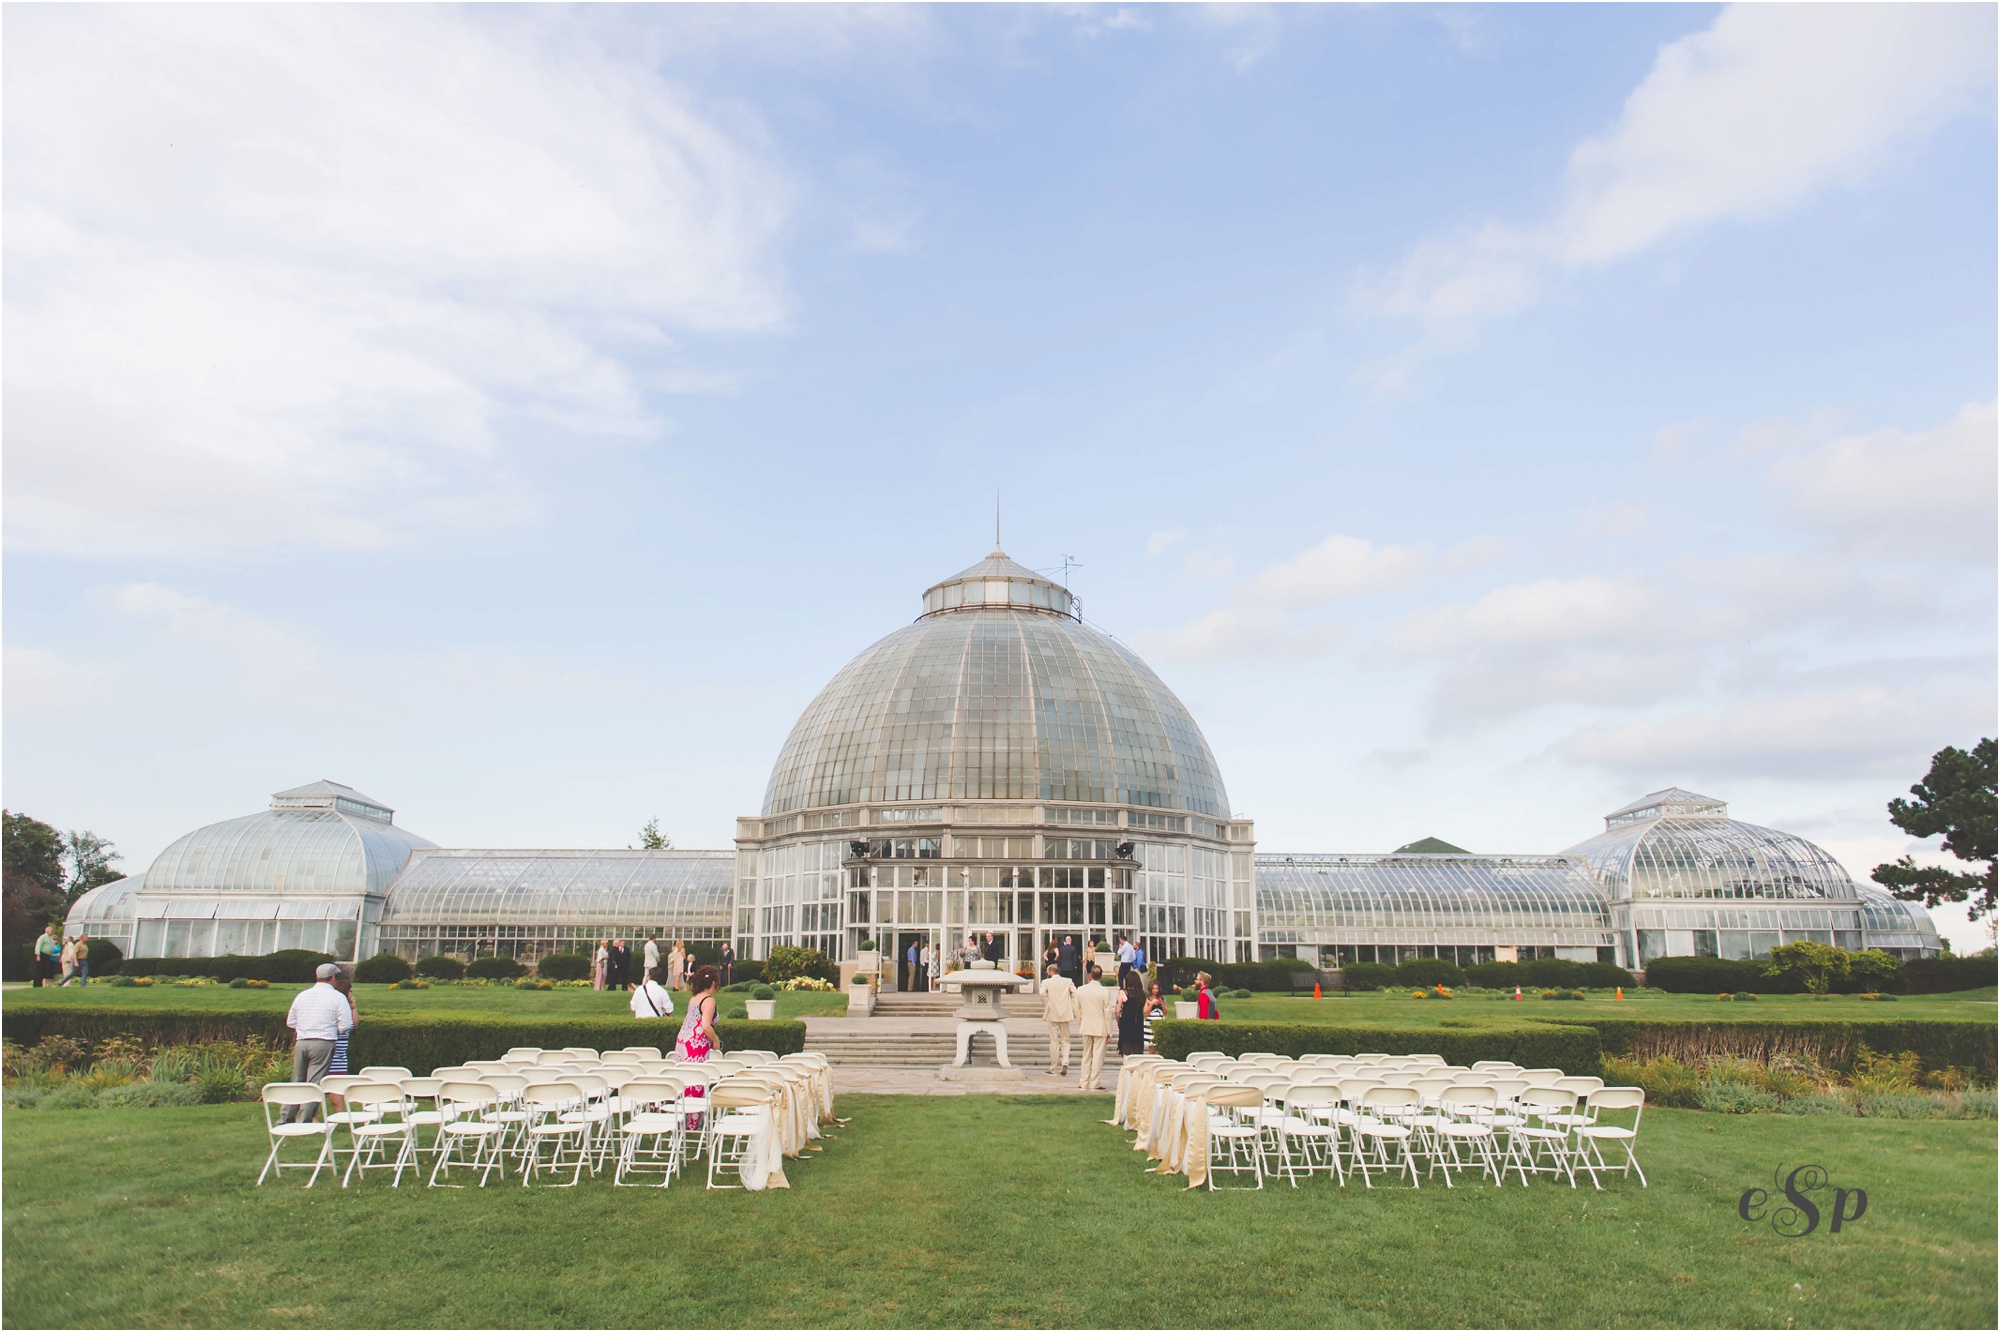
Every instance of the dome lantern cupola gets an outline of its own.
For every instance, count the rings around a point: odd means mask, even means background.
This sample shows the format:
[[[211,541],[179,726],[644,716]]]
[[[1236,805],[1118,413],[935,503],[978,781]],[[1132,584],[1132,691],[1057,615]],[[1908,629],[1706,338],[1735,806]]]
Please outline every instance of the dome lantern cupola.
[[[924,617],[968,610],[1011,609],[1061,615],[1080,620],[1074,597],[1066,588],[1016,563],[997,545],[986,559],[930,587],[924,595]]]

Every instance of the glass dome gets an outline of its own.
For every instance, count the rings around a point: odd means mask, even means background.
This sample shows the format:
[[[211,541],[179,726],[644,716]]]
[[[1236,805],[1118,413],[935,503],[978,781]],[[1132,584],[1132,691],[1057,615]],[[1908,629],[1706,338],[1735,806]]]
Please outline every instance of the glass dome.
[[[384,904],[379,931],[379,947],[412,959],[436,954],[526,956],[586,950],[597,940],[606,938],[719,941],[728,936],[734,880],[735,853],[723,851],[581,850],[438,850],[418,850]]]
[[[1725,803],[1671,787],[1606,816],[1607,830],[1563,852],[1584,859],[1608,895],[1615,900],[1677,899],[1856,902],[1857,888],[1843,867],[1827,852],[1798,835],[1729,819]]]
[[[985,561],[928,589],[921,618],[868,648],[840,671],[803,712],[772,770],[763,815],[876,801],[977,800],[1054,800],[1146,806],[1227,818],[1228,799],[1213,756],[1195,721],[1171,690],[1126,646],[1077,620],[1068,591],[994,551]]]
[[[1897,898],[1885,890],[1870,883],[1857,883],[1861,904],[1861,922],[1866,948],[1878,948],[1899,956],[1935,956],[1941,951],[1942,943],[1932,920],[1922,904]]]

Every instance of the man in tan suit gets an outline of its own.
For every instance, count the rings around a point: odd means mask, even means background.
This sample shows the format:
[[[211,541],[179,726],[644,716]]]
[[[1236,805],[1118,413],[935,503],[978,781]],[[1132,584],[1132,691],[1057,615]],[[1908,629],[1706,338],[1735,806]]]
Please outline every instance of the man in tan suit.
[[[1083,1039],[1083,1058],[1080,1088],[1086,1091],[1102,1090],[1101,1079],[1107,1041],[1116,1033],[1115,1007],[1117,992],[1101,985],[1101,968],[1093,965],[1089,970],[1087,983],[1077,990],[1075,996],[1079,1011],[1079,1026]]]
[[[1076,988],[1068,979],[1060,975],[1056,964],[1050,964],[1040,988],[1044,1001],[1044,1019],[1048,1026],[1049,1040],[1049,1075],[1066,1075],[1070,1065],[1070,1028],[1077,1016]]]

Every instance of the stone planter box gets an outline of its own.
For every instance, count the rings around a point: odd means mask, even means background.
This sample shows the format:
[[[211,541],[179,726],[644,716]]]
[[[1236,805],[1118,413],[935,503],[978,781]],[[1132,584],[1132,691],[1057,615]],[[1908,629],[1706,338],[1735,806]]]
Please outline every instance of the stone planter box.
[[[1199,1015],[1199,1002],[1174,1001],[1175,1018],[1189,1020],[1197,1019]]]
[[[751,999],[746,1001],[746,1017],[751,1020],[772,1020],[775,1016],[776,1000],[761,1000]]]
[[[871,986],[850,986],[847,991],[848,997],[847,1017],[867,1017],[871,1015],[875,1004],[875,989]]]

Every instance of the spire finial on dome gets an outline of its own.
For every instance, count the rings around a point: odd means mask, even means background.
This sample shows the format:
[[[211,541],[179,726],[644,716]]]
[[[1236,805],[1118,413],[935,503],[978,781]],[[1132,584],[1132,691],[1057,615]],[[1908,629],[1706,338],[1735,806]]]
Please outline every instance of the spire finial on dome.
[[[995,512],[995,546],[988,558],[1000,557],[1007,558],[1001,544],[1001,491],[996,487]]]

